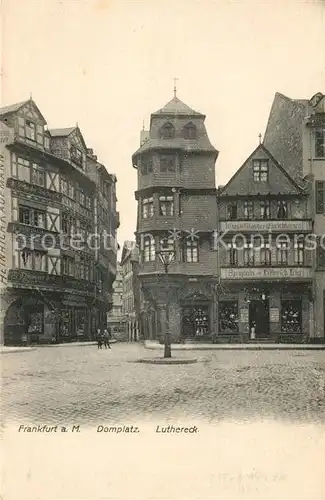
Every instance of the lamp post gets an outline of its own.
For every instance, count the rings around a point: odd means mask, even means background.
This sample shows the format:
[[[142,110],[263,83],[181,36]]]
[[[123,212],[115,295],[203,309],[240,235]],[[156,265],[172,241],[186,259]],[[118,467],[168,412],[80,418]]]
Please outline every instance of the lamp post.
[[[172,261],[175,256],[175,249],[170,249],[169,244],[168,238],[165,238],[161,240],[160,250],[156,252],[160,260],[164,267],[165,274],[167,277],[169,265]],[[171,341],[169,327],[169,304],[167,298],[166,303],[166,319],[164,345],[164,358],[171,358]],[[168,291],[168,283],[166,286]]]

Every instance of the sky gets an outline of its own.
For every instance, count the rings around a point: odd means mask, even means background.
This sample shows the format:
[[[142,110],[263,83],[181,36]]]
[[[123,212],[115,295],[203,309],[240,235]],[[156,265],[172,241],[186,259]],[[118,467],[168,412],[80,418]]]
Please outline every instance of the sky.
[[[325,92],[325,1],[275,0],[174,0],[170,1],[140,0],[2,0],[2,75],[1,96],[2,106],[32,97],[47,120],[49,128],[68,127],[78,123],[88,147],[93,149],[108,171],[117,175],[117,193],[121,222],[118,237],[121,246],[126,239],[133,239],[136,226],[136,204],[133,193],[137,188],[136,170],[132,167],[131,156],[138,147],[143,122],[148,126],[151,113],[164,106],[173,96],[173,78],[177,77],[178,97],[192,108],[205,114],[207,131],[212,143],[220,153],[216,163],[216,185],[224,185],[257,146],[259,133],[264,133],[269,112],[275,92],[280,92],[293,98],[309,98],[319,91]]]

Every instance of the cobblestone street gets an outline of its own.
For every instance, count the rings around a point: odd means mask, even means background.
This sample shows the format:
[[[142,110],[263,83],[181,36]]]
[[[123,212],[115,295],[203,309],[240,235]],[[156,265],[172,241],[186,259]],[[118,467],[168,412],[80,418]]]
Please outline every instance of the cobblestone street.
[[[154,355],[141,345],[115,344],[111,350],[97,350],[96,346],[41,347],[31,352],[2,355],[2,402],[5,422],[30,424],[45,423],[79,423],[92,425],[103,422],[148,420],[160,418],[165,420],[180,418],[205,420],[209,422],[223,420],[254,420],[280,418],[285,420],[318,422],[325,421],[325,351],[232,351],[194,352],[200,362],[190,365],[163,366],[133,363],[137,358]],[[180,354],[185,357],[194,357],[192,352]]]

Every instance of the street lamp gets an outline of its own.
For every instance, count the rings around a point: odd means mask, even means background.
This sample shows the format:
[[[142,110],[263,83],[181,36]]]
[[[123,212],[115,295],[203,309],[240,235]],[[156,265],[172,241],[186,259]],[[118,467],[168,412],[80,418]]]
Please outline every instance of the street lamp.
[[[161,240],[160,249],[159,251],[155,251],[164,267],[166,277],[168,274],[168,269],[170,264],[175,256],[175,250],[170,248],[168,238],[165,237]],[[169,308],[168,297],[166,300],[166,323],[165,327],[164,350],[164,358],[171,358],[171,341],[169,327]],[[168,293],[168,283],[167,286],[167,295]]]

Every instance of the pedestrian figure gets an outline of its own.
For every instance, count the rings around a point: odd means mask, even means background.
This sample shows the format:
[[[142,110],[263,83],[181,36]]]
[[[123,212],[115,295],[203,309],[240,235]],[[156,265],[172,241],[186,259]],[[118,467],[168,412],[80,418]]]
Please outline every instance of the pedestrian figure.
[[[111,349],[111,347],[109,341],[109,337],[110,337],[109,333],[107,329],[105,329],[104,332],[104,343],[105,349],[107,348]]]
[[[97,337],[98,349],[102,349],[103,338],[102,337],[101,331],[99,328],[97,331]]]
[[[26,333],[22,335],[21,338],[22,346],[25,346],[26,348],[27,344],[27,340],[28,342],[27,338],[27,334]]]

